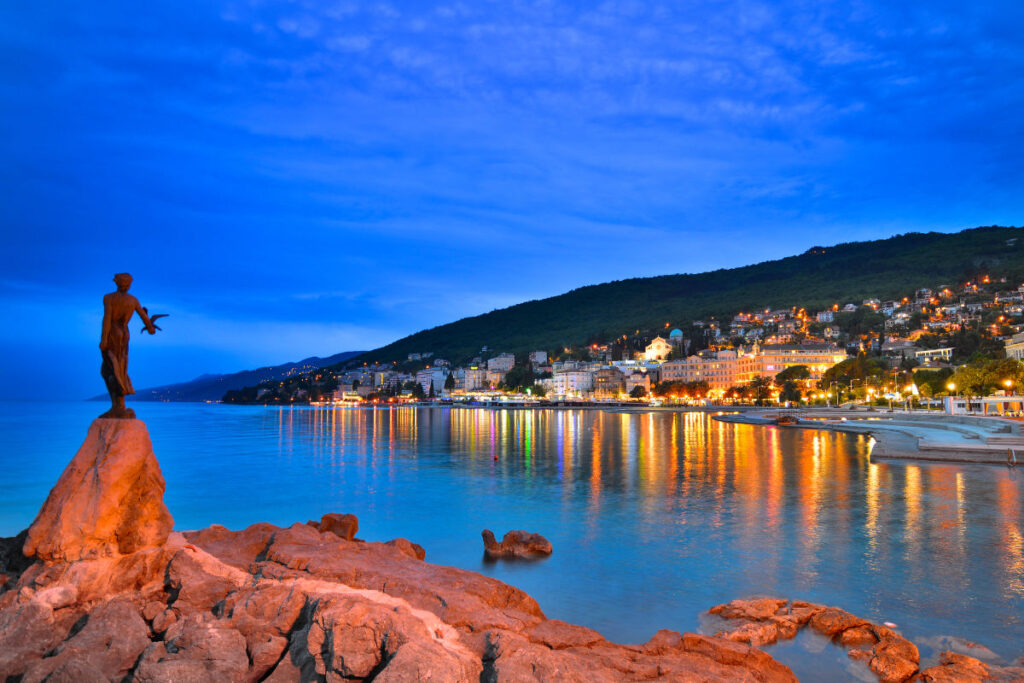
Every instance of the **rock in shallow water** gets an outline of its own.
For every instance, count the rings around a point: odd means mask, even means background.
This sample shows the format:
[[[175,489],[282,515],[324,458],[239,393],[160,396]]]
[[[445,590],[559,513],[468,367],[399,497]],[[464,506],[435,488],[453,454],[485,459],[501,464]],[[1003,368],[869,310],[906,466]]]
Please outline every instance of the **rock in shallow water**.
[[[173,520],[163,501],[165,485],[145,424],[141,420],[96,419],[91,425],[85,441],[53,488],[28,532],[24,548],[24,555],[52,562],[67,562],[132,553],[145,548],[163,545],[173,526]]]
[[[797,601],[792,602],[776,599],[757,599],[753,600],[737,600],[713,607],[708,611],[725,619],[740,621],[739,625],[728,631],[720,632],[717,636],[757,646],[773,643],[780,638],[792,638],[800,628],[807,626],[828,637],[836,644],[851,648],[848,653],[850,658],[864,663],[884,683],[900,683],[911,680],[918,672],[920,657],[915,645],[887,627],[869,622],[841,609]]]
[[[489,529],[485,529],[482,534],[485,551],[485,555],[490,559],[507,558],[515,557],[520,558],[538,557],[551,555],[553,551],[552,544],[543,536],[522,530],[512,530],[506,533],[499,544],[494,535]]]

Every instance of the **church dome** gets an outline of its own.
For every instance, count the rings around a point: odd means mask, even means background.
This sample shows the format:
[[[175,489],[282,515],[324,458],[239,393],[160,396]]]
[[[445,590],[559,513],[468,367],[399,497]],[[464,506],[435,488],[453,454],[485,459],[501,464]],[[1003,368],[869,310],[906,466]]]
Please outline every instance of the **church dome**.
[[[680,329],[676,328],[671,331],[669,335],[670,339],[678,338],[682,338],[683,337],[683,333]]]

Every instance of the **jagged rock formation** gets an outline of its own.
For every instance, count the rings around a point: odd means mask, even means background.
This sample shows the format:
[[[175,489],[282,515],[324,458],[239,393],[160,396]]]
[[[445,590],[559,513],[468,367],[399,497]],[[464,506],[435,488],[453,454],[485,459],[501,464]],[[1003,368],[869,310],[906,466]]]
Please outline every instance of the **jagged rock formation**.
[[[25,555],[47,561],[67,562],[126,554],[162,545],[173,527],[173,519],[162,501],[165,485],[145,424],[141,420],[97,419],[91,425],[84,443],[61,475],[29,529],[24,548]]]
[[[192,680],[266,681],[361,680],[513,681],[524,680],[611,681],[635,679],[734,681],[794,681],[788,668],[751,646],[716,637],[660,631],[644,645],[614,645],[593,630],[546,618],[532,597],[499,581],[468,571],[429,564],[406,552],[404,544],[351,541],[302,523],[285,529],[261,523],[237,532],[217,526],[196,532],[172,533],[164,546],[127,555],[64,563],[34,563],[11,580],[0,597],[0,676],[22,676],[22,682],[48,680],[129,680],[150,682]]]
[[[804,602],[770,598],[737,600],[710,608],[709,612],[727,620],[737,620],[739,625],[716,635],[732,640],[759,646],[794,637],[800,629],[808,626],[841,646],[849,648],[848,656],[863,662],[884,683],[902,683],[906,681],[1024,681],[1024,667],[1003,667],[985,663],[973,657],[944,650],[937,665],[919,670],[920,656],[916,646],[889,627],[872,623],[838,608]],[[972,643],[972,647],[978,651],[992,652]]]
[[[319,523],[311,521],[306,523],[316,528],[321,531],[329,531],[346,540],[355,540],[355,535],[358,531],[358,520],[356,516],[352,514],[345,514],[329,513],[323,515]]]

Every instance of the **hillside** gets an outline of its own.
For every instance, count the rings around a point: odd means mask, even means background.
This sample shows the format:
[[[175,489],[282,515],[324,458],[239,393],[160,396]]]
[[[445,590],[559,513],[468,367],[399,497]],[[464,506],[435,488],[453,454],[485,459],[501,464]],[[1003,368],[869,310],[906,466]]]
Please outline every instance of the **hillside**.
[[[315,369],[341,363],[361,353],[360,351],[339,353],[325,358],[313,357],[295,362],[226,374],[208,374],[202,375],[191,381],[138,390],[130,399],[134,401],[217,401],[228,391],[253,385],[270,380],[280,380]],[[107,396],[103,395],[92,400],[107,400]]]
[[[404,360],[409,353],[428,351],[457,363],[478,355],[483,345],[493,351],[518,353],[607,340],[637,329],[662,330],[666,322],[681,327],[696,319],[728,319],[739,311],[799,306],[814,310],[840,302],[859,302],[867,297],[895,298],[922,286],[951,285],[985,274],[1007,276],[1013,288],[1024,281],[1024,227],[980,227],[956,233],[911,233],[882,240],[846,243],[828,247],[815,247],[800,255],[743,267],[700,273],[629,279],[579,288],[551,298],[533,300],[412,334],[361,356],[358,360],[386,362]]]

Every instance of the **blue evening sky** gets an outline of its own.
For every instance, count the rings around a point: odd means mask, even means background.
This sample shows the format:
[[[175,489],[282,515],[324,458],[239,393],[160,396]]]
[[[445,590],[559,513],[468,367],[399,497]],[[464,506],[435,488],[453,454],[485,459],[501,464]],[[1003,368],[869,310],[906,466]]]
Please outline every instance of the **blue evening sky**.
[[[156,338],[134,338],[131,369],[136,387],[381,344],[428,326],[600,281],[747,264],[803,251],[811,246],[908,232],[1022,223],[1024,175],[1024,2],[1003,2],[562,2],[227,2],[180,0],[173,2],[8,2],[0,6],[0,121],[2,370],[5,393],[76,397],[100,393],[98,341],[101,297],[119,270],[135,275],[134,291],[151,311],[171,313]]]

